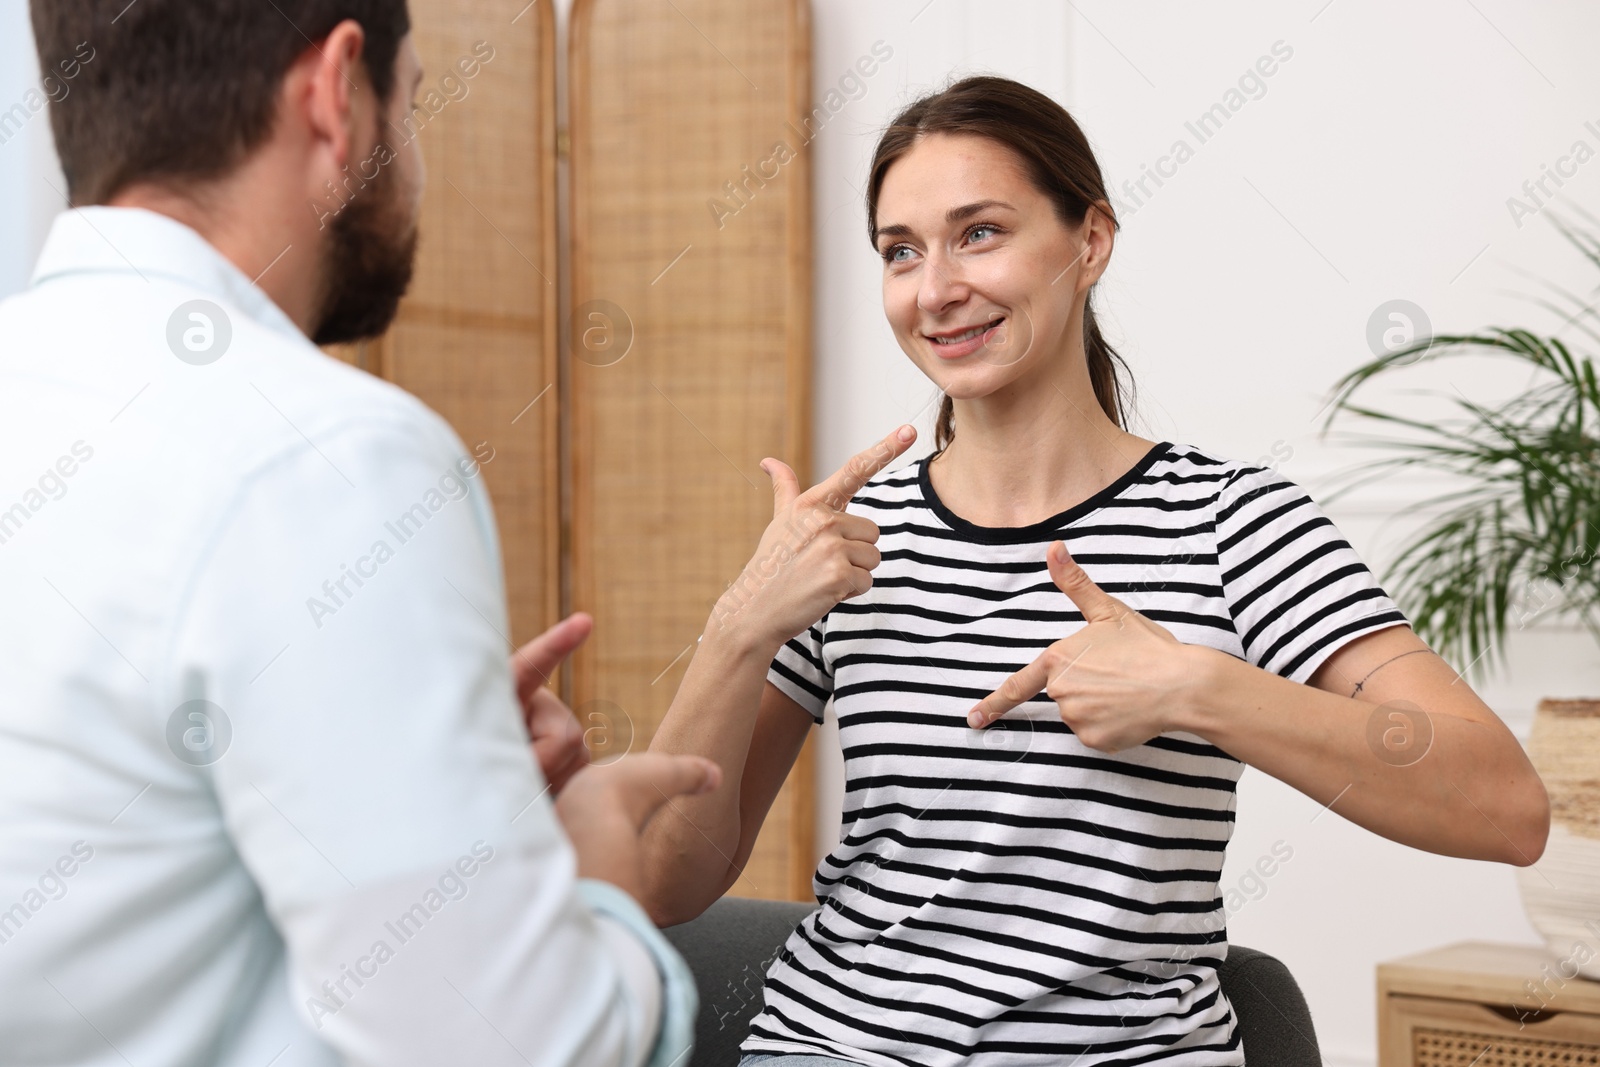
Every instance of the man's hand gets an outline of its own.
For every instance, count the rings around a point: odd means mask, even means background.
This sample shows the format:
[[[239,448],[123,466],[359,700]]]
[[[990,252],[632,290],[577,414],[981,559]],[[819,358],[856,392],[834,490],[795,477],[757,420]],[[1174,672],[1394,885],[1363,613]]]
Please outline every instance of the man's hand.
[[[1062,541],[1048,547],[1046,562],[1055,584],[1085,616],[1085,625],[1070,636],[1056,642],[969,711],[968,724],[980,729],[1042,691],[1056,702],[1062,719],[1085,746],[1112,753],[1142,744],[1174,728],[1192,679],[1188,647],[1165,629],[1098,587],[1069,555]]]
[[[628,755],[611,764],[584,768],[573,777],[570,787],[556,799],[556,810],[576,851],[578,876],[606,881],[621,888],[645,905],[640,836],[647,822],[675,797],[710,792],[722,783],[722,770],[714,761],[698,756],[639,753]]]
[[[586,614],[576,612],[515,651],[511,662],[517,695],[539,765],[553,793],[559,794],[569,779],[589,763],[590,755],[584,743],[583,731],[571,710],[550,689],[548,683],[557,668],[579,647],[592,631],[593,619]]]

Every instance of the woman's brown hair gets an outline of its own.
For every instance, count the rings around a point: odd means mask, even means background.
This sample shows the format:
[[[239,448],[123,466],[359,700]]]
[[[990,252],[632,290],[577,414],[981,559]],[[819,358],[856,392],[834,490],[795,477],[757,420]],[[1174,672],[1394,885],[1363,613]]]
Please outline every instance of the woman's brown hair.
[[[943,90],[922,97],[901,111],[881,136],[873,158],[866,196],[869,236],[876,249],[878,200],[887,169],[926,135],[935,133],[980,135],[1005,146],[1019,157],[1035,186],[1053,201],[1058,218],[1067,226],[1080,225],[1091,206],[1108,200],[1101,171],[1084,134],[1069,113],[1046,95],[1013,80],[989,75],[965,78]],[[1103,338],[1090,299],[1085,299],[1084,340],[1090,379],[1101,407],[1117,426],[1126,429],[1133,384],[1124,360]],[[942,450],[953,438],[953,400],[944,396],[936,425],[936,447]],[[1102,206],[1114,229],[1119,225],[1114,214]]]

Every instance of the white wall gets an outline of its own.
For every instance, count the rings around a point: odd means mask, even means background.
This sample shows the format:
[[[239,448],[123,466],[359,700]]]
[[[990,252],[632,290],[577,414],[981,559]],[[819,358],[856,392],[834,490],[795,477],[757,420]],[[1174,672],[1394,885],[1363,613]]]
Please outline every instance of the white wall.
[[[1367,358],[1367,318],[1380,303],[1402,297],[1423,306],[1438,332],[1501,324],[1553,329],[1558,321],[1523,297],[1539,291],[1528,270],[1590,298],[1598,277],[1542,218],[1514,225],[1505,201],[1581,138],[1599,150],[1600,74],[1591,60],[1600,12],[1579,3],[1517,5],[1504,0],[1388,4],[1373,0],[1209,4],[943,0],[814,0],[818,91],[880,37],[897,55],[819,141],[817,160],[817,472],[828,472],[897,422],[917,412],[930,427],[932,390],[898,350],[879,308],[879,266],[866,243],[860,191],[876,131],[901,105],[955,73],[992,71],[1031,83],[1065,103],[1091,139],[1109,183],[1119,190],[1186,138],[1195,153],[1141,204],[1119,191],[1122,230],[1100,295],[1104,326],[1134,371],[1146,436],[1192,443],[1245,460],[1292,448],[1280,470],[1318,495],[1330,473],[1368,455],[1318,440],[1313,418],[1337,376]],[[1329,1064],[1375,1063],[1375,965],[1382,960],[1462,939],[1539,942],[1521,909],[1512,867],[1436,857],[1385,841],[1263,773],[1247,768],[1240,786],[1237,827],[1223,875],[1227,887],[1280,839],[1294,855],[1229,924],[1235,942],[1271,951],[1287,962],[1306,991]],[[1511,669],[1477,688],[1521,737],[1541,695],[1600,695],[1600,652],[1585,634],[1536,625],[1510,641]],[[1411,479],[1329,505],[1330,515],[1379,574],[1427,480]],[[1204,144],[1186,129],[1281,39],[1293,54]],[[1522,378],[1492,365],[1408,370],[1415,383],[1490,402]],[[842,765],[831,728],[819,778],[818,849],[837,841]],[[1562,192],[1600,215],[1600,160],[1589,161]]]
[[[814,0],[814,88],[821,95],[881,38],[896,54],[815,141],[817,273],[817,472],[828,472],[894,424],[915,416],[928,428],[934,391],[900,353],[880,313],[878,263],[865,242],[861,187],[876,131],[903,103],[957,74],[990,70],[1029,82],[1067,104],[1088,133],[1113,188],[1136,179],[1184,136],[1196,152],[1140,206],[1123,192],[1117,253],[1100,293],[1106,329],[1130,363],[1140,390],[1143,433],[1248,459],[1291,447],[1281,470],[1313,491],[1362,453],[1317,441],[1312,418],[1338,374],[1365,359],[1365,321],[1378,304],[1400,296],[1424,306],[1438,331],[1501,323],[1553,329],[1555,320],[1525,297],[1539,290],[1527,270],[1588,296],[1597,278],[1541,218],[1514,225],[1505,202],[1581,138],[1600,148],[1584,121],[1600,122],[1600,73],[1591,60],[1600,12],[1579,2],[1516,5],[1506,0],[1397,5],[1368,0],[1211,4],[942,0]],[[1440,858],[1387,843],[1260,772],[1245,771],[1225,886],[1281,839],[1295,854],[1231,923],[1232,938],[1285,959],[1307,992],[1329,1064],[1374,1064],[1374,966],[1383,959],[1464,938],[1537,942],[1521,911],[1511,867]],[[1539,696],[1600,694],[1600,655],[1585,635],[1540,624],[1512,638],[1510,669],[1478,689],[1521,736]],[[0,151],[0,297],[21,287],[59,198],[43,115]],[[1389,486],[1328,507],[1334,519],[1379,573],[1423,484]],[[1280,39],[1294,52],[1211,140],[1199,145],[1185,128]],[[35,81],[23,0],[0,0],[0,110]],[[1418,382],[1485,401],[1518,384],[1515,374],[1465,365],[1413,371]],[[818,850],[837,840],[842,766],[830,727],[819,772]],[[1600,214],[1600,161],[1589,161],[1563,191]]]
[[[25,287],[51,219],[62,207],[65,184],[54,157],[47,110],[29,111],[29,103],[44,100],[28,22],[26,0],[0,0],[0,113],[10,112],[19,104],[27,118],[19,123],[9,119],[0,129],[0,220],[0,299]]]

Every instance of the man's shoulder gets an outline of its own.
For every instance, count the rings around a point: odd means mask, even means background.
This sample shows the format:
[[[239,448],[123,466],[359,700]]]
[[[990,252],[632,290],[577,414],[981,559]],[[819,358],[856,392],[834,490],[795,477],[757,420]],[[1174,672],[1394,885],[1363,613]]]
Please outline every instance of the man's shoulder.
[[[36,391],[43,402],[97,409],[110,404],[104,416],[125,432],[156,426],[165,440],[203,446],[209,452],[274,445],[284,439],[314,440],[337,425],[391,423],[434,435],[448,426],[421,401],[394,384],[328,355],[292,327],[275,306],[240,307],[224,296],[163,275],[141,276],[131,273],[119,275],[85,273],[53,280],[0,303],[0,326],[11,339],[4,370],[14,372],[18,391]]]
[[[213,471],[222,480],[237,475],[244,484],[288,486],[275,472],[284,463],[321,473],[329,490],[349,498],[382,495],[378,486],[426,469],[431,480],[470,461],[468,449],[452,426],[419,398],[395,384],[335,358],[307,343],[293,353],[283,352],[230,389],[236,403],[253,412],[250,432],[239,435],[232,445],[238,452]]]
[[[447,422],[419,398],[390,381],[326,353],[307,340],[288,338],[276,334],[263,339],[255,366],[243,364],[235,370],[262,399],[307,437],[352,426],[393,427],[431,436],[451,433]]]
[[[378,452],[398,460],[402,455],[420,455],[447,464],[463,447],[450,425],[418,398],[393,383],[337,359],[304,340],[284,337],[253,324],[245,326],[245,346],[235,364],[222,370],[209,392],[215,403],[210,410],[175,410],[173,394],[146,412],[196,438],[215,441],[215,472],[220,478],[245,477],[288,456],[309,451],[325,452],[330,457]],[[258,330],[267,336],[251,337]]]
[[[137,483],[148,501],[160,501],[171,516],[193,515],[236,493],[274,465],[302,456],[328,460],[326,474],[340,482],[341,456],[360,466],[414,459],[443,470],[466,452],[450,425],[419,399],[394,384],[326,354],[286,322],[275,308],[246,308],[171,277],[81,274],[39,285],[0,305],[0,333],[11,338],[0,366],[0,413],[7,416],[0,440],[54,440],[66,425],[96,449],[96,468],[117,467],[117,480]]]

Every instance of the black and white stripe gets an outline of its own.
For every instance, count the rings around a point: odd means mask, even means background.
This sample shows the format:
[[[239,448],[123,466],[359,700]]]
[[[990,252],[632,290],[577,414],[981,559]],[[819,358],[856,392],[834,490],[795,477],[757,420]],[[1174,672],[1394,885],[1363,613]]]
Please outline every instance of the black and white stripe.
[[[925,461],[875,476],[848,508],[880,525],[882,560],[869,593],[841,604],[779,651],[768,678],[820,721],[829,697],[834,701],[847,768],[842,840],[817,869],[813,886],[822,907],[801,923],[768,973],[764,1008],[752,1026],[746,1052],[809,1052],[874,1065],[1118,1064],[1239,1065],[1245,1056],[1216,972],[1228,949],[1219,880],[1242,764],[1195,734],[1169,733],[1113,756],[1081,745],[1042,693],[981,733],[964,724],[969,708],[1051,643],[1081,628],[1084,619],[1049,577],[1044,550],[1058,537],[1099,586],[1188,642],[1215,648],[1302,683],[1344,642],[1406,620],[1314,500],[1277,472],[1164,441],[1103,492],[1044,522],[1021,528],[978,528],[948,511],[932,492]]]

